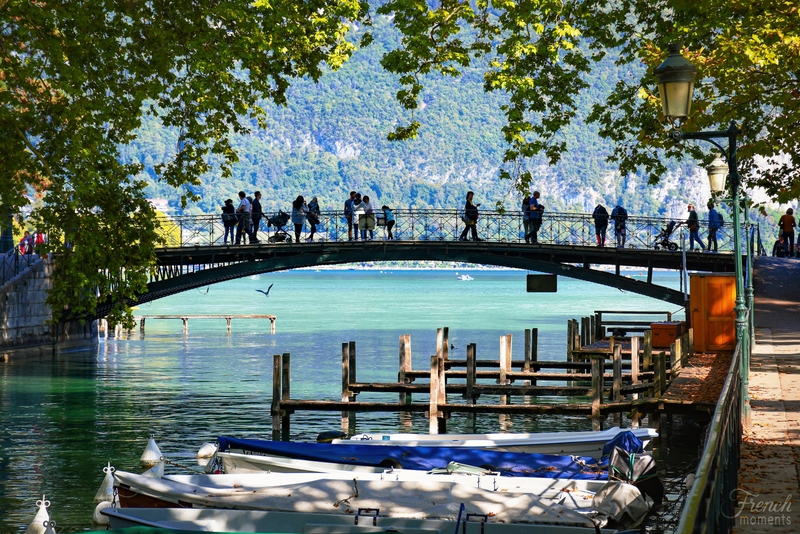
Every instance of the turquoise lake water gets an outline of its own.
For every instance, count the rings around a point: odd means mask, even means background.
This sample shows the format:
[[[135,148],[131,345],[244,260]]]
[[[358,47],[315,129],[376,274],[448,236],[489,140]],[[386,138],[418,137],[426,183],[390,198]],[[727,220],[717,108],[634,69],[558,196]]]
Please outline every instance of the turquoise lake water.
[[[98,349],[16,359],[0,366],[0,532],[20,532],[35,515],[35,501],[46,493],[59,533],[91,529],[95,495],[108,462],[122,470],[139,471],[138,461],[151,434],[167,458],[184,467],[170,466],[168,471],[200,470],[194,457],[201,446],[221,435],[269,438],[271,433],[272,355],[291,352],[292,398],[337,400],[341,394],[341,343],[357,341],[358,381],[397,381],[399,335],[411,334],[413,368],[425,370],[435,349],[437,327],[450,328],[451,357],[464,358],[467,343],[477,343],[478,358],[498,358],[500,335],[513,334],[513,358],[522,359],[524,328],[539,328],[539,359],[566,359],[566,320],[589,315],[596,310],[662,310],[683,313],[673,305],[611,288],[559,277],[557,294],[525,293],[525,271],[461,270],[475,279],[460,282],[452,270],[385,270],[296,271],[266,274],[223,283],[166,298],[141,307],[136,315],[181,314],[276,314],[277,333],[269,334],[269,321],[234,319],[230,337],[224,320],[190,320],[188,335],[183,334],[181,320],[148,320],[144,338],[135,332],[125,339],[101,339]],[[509,416],[501,425],[498,415],[480,414],[476,422],[478,432],[504,430],[517,432],[591,429],[585,416]],[[684,438],[661,446],[660,459],[669,471],[680,472],[697,454],[699,430],[689,425]],[[292,418],[292,439],[313,441],[319,432],[340,429],[340,413],[296,413]],[[358,414],[356,431],[399,431],[399,415],[393,414]],[[677,288],[680,283],[676,274],[655,273],[655,282]],[[412,417],[412,431],[426,433],[429,425],[421,413]],[[448,423],[448,432],[467,431],[464,417],[454,416]],[[396,400],[395,394],[361,394],[359,400]],[[255,291],[273,285],[268,298]],[[631,271],[631,277],[644,277],[644,273]]]

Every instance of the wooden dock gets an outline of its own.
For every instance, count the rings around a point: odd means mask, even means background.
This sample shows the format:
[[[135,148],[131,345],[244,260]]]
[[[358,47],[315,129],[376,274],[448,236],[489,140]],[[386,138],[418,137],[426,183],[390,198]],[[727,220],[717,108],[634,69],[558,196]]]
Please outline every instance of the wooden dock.
[[[615,424],[620,424],[624,412],[636,428],[644,415],[659,413],[712,413],[716,403],[687,400],[678,395],[666,395],[669,386],[693,355],[693,333],[691,329],[675,340],[668,349],[652,348],[652,331],[642,328],[642,335],[623,339],[597,339],[597,334],[604,332],[601,315],[568,321],[568,348],[567,361],[538,360],[538,329],[532,328],[524,331],[524,356],[522,360],[511,360],[512,334],[501,336],[498,359],[478,359],[476,344],[468,344],[465,359],[450,359],[449,328],[437,329],[437,352],[430,357],[430,365],[423,369],[412,369],[410,334],[399,337],[399,369],[397,382],[358,382],[356,371],[356,342],[342,343],[342,400],[303,400],[291,398],[291,357],[289,353],[273,355],[273,396],[271,408],[273,419],[273,439],[289,439],[291,414],[297,411],[342,411],[342,431],[353,434],[357,412],[424,413],[429,420],[429,433],[434,434],[446,432],[446,422],[452,413],[464,413],[473,421],[476,413],[517,414],[581,414],[591,418],[593,430],[600,430],[609,414]],[[356,397],[363,392],[375,392],[399,395],[396,402],[360,402]],[[413,402],[414,395],[423,395],[423,402]],[[492,398],[493,402],[478,402],[481,397]],[[643,326],[628,324],[628,328]]]
[[[225,319],[227,326],[227,333],[231,334],[232,319],[266,319],[270,321],[270,333],[275,335],[276,327],[276,316],[263,314],[215,314],[199,315],[181,314],[179,315],[161,315],[135,316],[134,321],[138,323],[140,334],[145,335],[145,330],[146,320],[182,320],[183,324],[183,333],[188,334],[188,323],[189,319]],[[99,331],[104,332],[107,337],[109,328],[106,318],[99,321]],[[116,325],[115,332],[119,331],[121,333],[122,329],[121,325]]]

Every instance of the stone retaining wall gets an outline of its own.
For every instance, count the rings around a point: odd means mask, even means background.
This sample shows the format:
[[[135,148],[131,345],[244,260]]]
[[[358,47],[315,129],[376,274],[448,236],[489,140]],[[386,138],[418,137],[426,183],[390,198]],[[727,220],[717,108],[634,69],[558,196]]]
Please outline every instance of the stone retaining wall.
[[[73,346],[92,346],[97,343],[97,322],[93,321],[80,324],[77,320],[57,325],[47,324],[52,316],[50,308],[46,302],[47,294],[52,285],[50,278],[54,268],[54,260],[46,259],[34,263],[27,269],[0,287],[0,356],[9,353],[11,349],[43,349],[45,344],[51,348],[61,348]]]

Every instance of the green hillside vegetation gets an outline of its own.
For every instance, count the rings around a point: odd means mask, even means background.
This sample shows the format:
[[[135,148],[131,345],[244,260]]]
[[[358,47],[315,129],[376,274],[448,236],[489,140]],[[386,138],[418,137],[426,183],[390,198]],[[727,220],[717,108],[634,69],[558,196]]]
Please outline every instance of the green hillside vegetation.
[[[520,200],[511,182],[497,179],[506,146],[501,130],[506,121],[500,109],[504,95],[485,92],[481,69],[470,68],[459,78],[428,77],[422,99],[425,107],[413,116],[424,125],[417,140],[387,141],[387,133],[411,116],[394,98],[400,86],[395,76],[386,72],[380,65],[381,58],[398,37],[385,17],[378,17],[372,30],[376,41],[358,52],[339,71],[326,73],[318,83],[303,79],[290,87],[287,107],[265,104],[268,126],[266,132],[253,125],[253,135],[232,138],[240,159],[230,180],[211,173],[203,177],[201,187],[191,189],[201,197],[197,203],[188,205],[184,213],[216,213],[226,198],[235,198],[237,191],[262,191],[264,211],[286,210],[296,195],[317,196],[324,208],[339,209],[351,188],[396,208],[450,208],[462,205],[465,192],[471,188],[486,209],[503,200],[514,210]],[[580,94],[580,117],[561,134],[570,151],[558,164],[550,167],[544,157],[529,166],[535,178],[534,187],[542,190],[543,202],[549,211],[590,211],[598,199],[610,206],[620,199],[641,215],[666,216],[670,207],[662,192],[645,185],[648,179],[637,176],[609,179],[617,170],[605,160],[613,148],[585,120],[592,105],[603,100],[620,78],[639,76],[636,72],[618,69],[610,56],[589,81],[592,88]],[[147,195],[151,198],[166,198],[180,214],[180,191],[157,181],[153,167],[175,152],[178,135],[147,116],[137,140],[121,150],[124,162],[141,162],[145,167],[143,178],[148,182]],[[670,163],[669,171],[683,177],[697,170],[694,165]],[[687,192],[681,185],[668,193],[679,201]],[[631,197],[626,193],[633,188],[638,193]]]

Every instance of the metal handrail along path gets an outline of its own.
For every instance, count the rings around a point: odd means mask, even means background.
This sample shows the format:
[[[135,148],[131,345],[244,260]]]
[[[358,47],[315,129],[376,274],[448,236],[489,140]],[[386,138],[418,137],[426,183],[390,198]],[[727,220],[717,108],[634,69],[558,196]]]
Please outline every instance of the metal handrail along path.
[[[725,533],[733,531],[738,514],[736,510],[738,498],[737,492],[742,430],[741,390],[742,384],[740,367],[742,344],[737,343],[727,377],[708,431],[708,436],[693,483],[685,502],[678,527],[675,532],[681,534]]]

